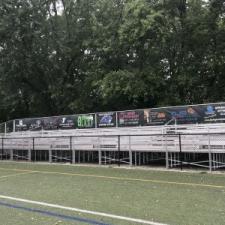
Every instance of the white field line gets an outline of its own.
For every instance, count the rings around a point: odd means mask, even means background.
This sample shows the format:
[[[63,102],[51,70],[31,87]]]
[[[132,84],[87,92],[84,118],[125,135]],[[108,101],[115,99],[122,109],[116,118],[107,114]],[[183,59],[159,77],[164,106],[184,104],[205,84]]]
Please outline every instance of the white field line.
[[[111,218],[121,220],[143,224],[156,225],[169,225],[167,224],[159,223],[141,219],[132,218],[130,217],[120,216],[112,214],[104,213],[100,212],[92,211],[76,208],[64,206],[56,204],[52,204],[44,202],[34,201],[26,199],[17,198],[8,196],[0,195],[0,198],[3,199],[12,200],[14,201],[26,203],[33,204],[41,206],[45,206],[53,208],[61,209],[70,211],[79,212],[83,213],[88,214]]]
[[[17,176],[29,174],[33,173],[37,173],[33,171],[30,172],[18,173],[17,173],[6,175],[0,176],[0,179],[12,177]]]

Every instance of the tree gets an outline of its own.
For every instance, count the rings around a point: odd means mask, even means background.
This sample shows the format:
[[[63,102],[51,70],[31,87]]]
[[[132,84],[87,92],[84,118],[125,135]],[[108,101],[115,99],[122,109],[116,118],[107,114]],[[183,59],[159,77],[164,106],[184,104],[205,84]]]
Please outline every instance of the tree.
[[[110,110],[118,110],[134,108],[151,107],[166,105],[187,104],[220,101],[224,101],[225,71],[225,39],[225,6],[223,0],[128,0],[32,0],[0,0],[0,9],[0,117],[2,121],[18,117],[41,116]]]

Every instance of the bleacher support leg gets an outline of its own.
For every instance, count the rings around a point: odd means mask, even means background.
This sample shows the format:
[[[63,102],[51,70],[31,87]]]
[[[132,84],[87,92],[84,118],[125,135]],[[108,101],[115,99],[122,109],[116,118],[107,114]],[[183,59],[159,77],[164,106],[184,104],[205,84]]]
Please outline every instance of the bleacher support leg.
[[[137,152],[135,150],[135,166],[137,166]]]
[[[103,164],[102,163],[102,153],[100,149],[98,153],[100,154],[98,154],[99,158],[99,165]]]
[[[10,160],[13,161],[13,149],[11,149],[10,152]]]
[[[131,143],[131,136],[129,136],[129,165],[132,166],[132,160],[133,162],[132,156]]]
[[[31,159],[31,149],[29,149],[28,152],[28,160],[30,163]]]
[[[129,154],[129,165],[132,166],[132,160],[133,162],[132,155],[132,151],[130,149]]]
[[[52,150],[49,150],[49,163],[52,163]]]
[[[208,135],[208,148],[209,162],[209,169],[211,173],[212,171],[212,160],[211,147],[210,139],[210,135]]]
[[[168,151],[166,151],[166,169],[169,169],[169,162]]]
[[[75,150],[72,150],[72,163],[75,164]]]

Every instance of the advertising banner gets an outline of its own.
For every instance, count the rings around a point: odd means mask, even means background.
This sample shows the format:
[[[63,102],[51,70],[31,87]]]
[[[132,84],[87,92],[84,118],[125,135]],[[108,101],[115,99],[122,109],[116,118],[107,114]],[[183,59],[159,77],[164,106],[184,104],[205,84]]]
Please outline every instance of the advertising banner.
[[[97,126],[98,128],[111,127],[115,127],[116,125],[116,112],[105,112],[103,113],[98,113],[97,116]]]
[[[117,115],[118,125],[119,127],[130,126],[142,126],[144,123],[144,111],[142,110],[133,110],[135,111],[130,111],[118,112]]]
[[[225,104],[209,104],[207,105],[202,105],[184,106],[170,107],[151,109],[145,109],[144,112],[144,117],[145,125],[163,125],[167,124],[172,125],[176,123],[177,124],[191,124],[204,123],[221,122],[225,122]]]
[[[202,118],[201,113],[202,115],[201,108],[192,107],[194,106],[189,107],[183,106],[185,107],[176,107],[166,108],[148,109],[144,110],[145,114],[145,125],[163,125],[167,124],[172,125],[176,123],[177,124],[186,124],[199,123]]]
[[[221,104],[223,103],[219,104],[211,104],[204,106],[203,105],[204,110],[203,123],[216,123],[225,122],[225,104]]]
[[[75,117],[76,119],[75,115],[71,115],[67,116],[61,116],[59,120],[59,126],[58,124],[59,129],[75,129]]]
[[[23,119],[15,120],[15,131],[28,131],[26,130],[34,131],[41,130],[43,126],[43,119],[41,118],[25,118],[27,119]]]
[[[56,117],[47,117],[43,118],[43,129],[46,130],[55,130],[59,129],[60,117],[58,116],[54,116]]]
[[[84,114],[80,115],[76,115],[75,118],[75,124],[76,128],[82,129],[85,128],[94,128],[95,126],[95,114]]]
[[[15,120],[15,131],[27,131],[29,126],[28,127],[27,120],[29,119],[17,119],[19,120]]]
[[[29,130],[31,131],[35,131],[42,130],[43,128],[43,119],[41,118],[37,118],[33,119],[30,119],[29,122]]]
[[[207,104],[187,106],[182,106],[168,107],[148,109],[140,110],[136,110],[116,112],[110,112],[96,113],[97,121],[95,121],[95,114],[88,114],[74,115],[38,118],[15,119],[15,131],[26,131],[28,130],[33,131],[42,130],[73,129],[80,128],[78,129],[89,128],[95,128],[96,124],[98,128],[115,127],[117,122],[118,127],[141,126],[149,126],[182,124],[189,124],[212,123],[218,123],[225,122],[225,103],[213,103],[211,104]],[[6,132],[12,132],[14,127],[14,122],[9,120],[6,124]],[[1,130],[5,130],[5,125],[1,125]]]

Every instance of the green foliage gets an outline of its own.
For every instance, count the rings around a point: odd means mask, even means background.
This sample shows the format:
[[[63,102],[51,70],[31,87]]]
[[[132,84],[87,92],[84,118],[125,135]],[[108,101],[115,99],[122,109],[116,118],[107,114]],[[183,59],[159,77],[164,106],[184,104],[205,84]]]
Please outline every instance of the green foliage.
[[[17,0],[0,0],[0,120],[21,117],[50,115],[108,110],[116,110],[167,105],[197,103],[219,101],[225,100],[224,88],[225,84],[225,5],[223,0],[212,0],[208,1],[198,0],[85,0]]]

